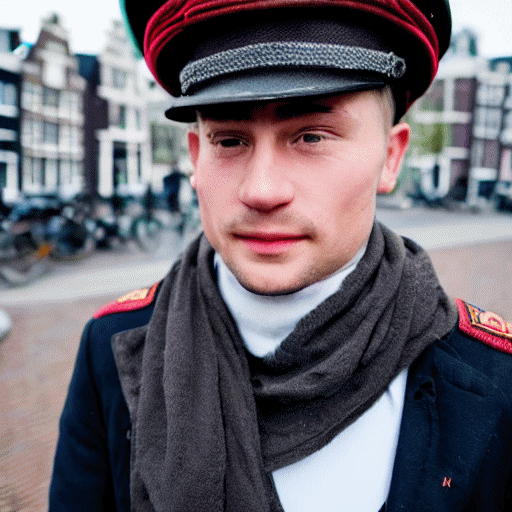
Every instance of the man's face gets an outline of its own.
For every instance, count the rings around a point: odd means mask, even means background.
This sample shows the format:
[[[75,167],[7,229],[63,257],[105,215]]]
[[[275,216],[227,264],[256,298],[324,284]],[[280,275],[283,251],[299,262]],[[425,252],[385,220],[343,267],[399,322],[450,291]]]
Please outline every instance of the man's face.
[[[189,134],[189,147],[195,172],[191,181],[197,193],[204,231],[209,241],[242,285],[251,291],[262,294],[282,294],[299,290],[332,274],[351,260],[368,238],[373,224],[377,191],[386,192],[392,190],[408,141],[409,127],[403,124],[391,128],[377,92],[360,92],[322,99],[267,103],[258,107],[239,104],[199,115],[198,128]]]

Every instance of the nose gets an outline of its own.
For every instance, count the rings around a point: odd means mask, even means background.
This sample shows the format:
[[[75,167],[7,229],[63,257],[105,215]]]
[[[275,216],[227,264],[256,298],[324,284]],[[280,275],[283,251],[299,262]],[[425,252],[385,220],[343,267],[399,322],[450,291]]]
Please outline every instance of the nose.
[[[266,145],[253,153],[249,164],[244,175],[244,179],[239,190],[239,199],[249,208],[261,211],[268,212],[280,207],[284,206],[292,201],[294,196],[294,188],[292,183],[288,178],[286,174],[287,165],[277,156],[279,152]]]

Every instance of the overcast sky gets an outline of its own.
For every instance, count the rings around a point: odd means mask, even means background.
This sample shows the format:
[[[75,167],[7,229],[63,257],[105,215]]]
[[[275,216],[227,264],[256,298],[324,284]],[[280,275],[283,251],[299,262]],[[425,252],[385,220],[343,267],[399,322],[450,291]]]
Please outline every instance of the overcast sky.
[[[102,49],[105,31],[109,26],[111,19],[121,18],[118,1],[114,0],[86,0],[78,2],[73,0],[0,0],[0,26],[14,27],[22,29],[22,40],[29,42],[34,42],[39,31],[41,18],[53,11],[60,13],[64,26],[71,32],[70,41],[74,53],[98,53]],[[454,27],[456,31],[465,26],[473,28],[480,36],[479,42],[480,54],[489,57],[507,55],[512,56],[512,0],[450,0]]]

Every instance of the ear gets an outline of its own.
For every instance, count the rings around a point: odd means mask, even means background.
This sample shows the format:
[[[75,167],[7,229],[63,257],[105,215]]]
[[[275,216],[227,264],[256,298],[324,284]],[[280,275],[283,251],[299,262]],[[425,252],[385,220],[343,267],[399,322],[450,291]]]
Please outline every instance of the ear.
[[[386,161],[378,184],[377,193],[387,193],[392,192],[395,187],[401,168],[404,156],[408,148],[410,135],[410,126],[406,123],[399,123],[391,128],[389,136]]]
[[[192,129],[187,133],[189,154],[190,154],[192,164],[195,170],[198,159],[200,144],[199,139],[199,135],[197,129]]]
[[[197,163],[199,154],[199,137],[197,129],[191,129],[187,135],[189,152],[192,164],[195,171]],[[196,189],[196,178],[195,174],[191,174],[190,179],[190,183],[193,189]]]

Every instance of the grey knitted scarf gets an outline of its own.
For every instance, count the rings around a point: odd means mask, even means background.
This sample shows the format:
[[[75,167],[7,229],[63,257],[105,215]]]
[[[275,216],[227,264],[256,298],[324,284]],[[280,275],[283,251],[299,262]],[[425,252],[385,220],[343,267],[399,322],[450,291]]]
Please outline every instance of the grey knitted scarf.
[[[114,336],[113,347],[120,378],[132,421],[131,497],[133,511],[182,512],[266,512],[282,510],[270,475],[272,470],[292,463],[318,450],[371,406],[400,371],[411,364],[425,348],[448,333],[455,325],[457,314],[441,287],[426,253],[412,241],[402,239],[376,222],[365,255],[337,292],[304,317],[271,358],[260,360],[247,355],[234,322],[220,296],[213,271],[213,250],[204,236],[194,242],[162,283],[151,321],[147,326]]]

